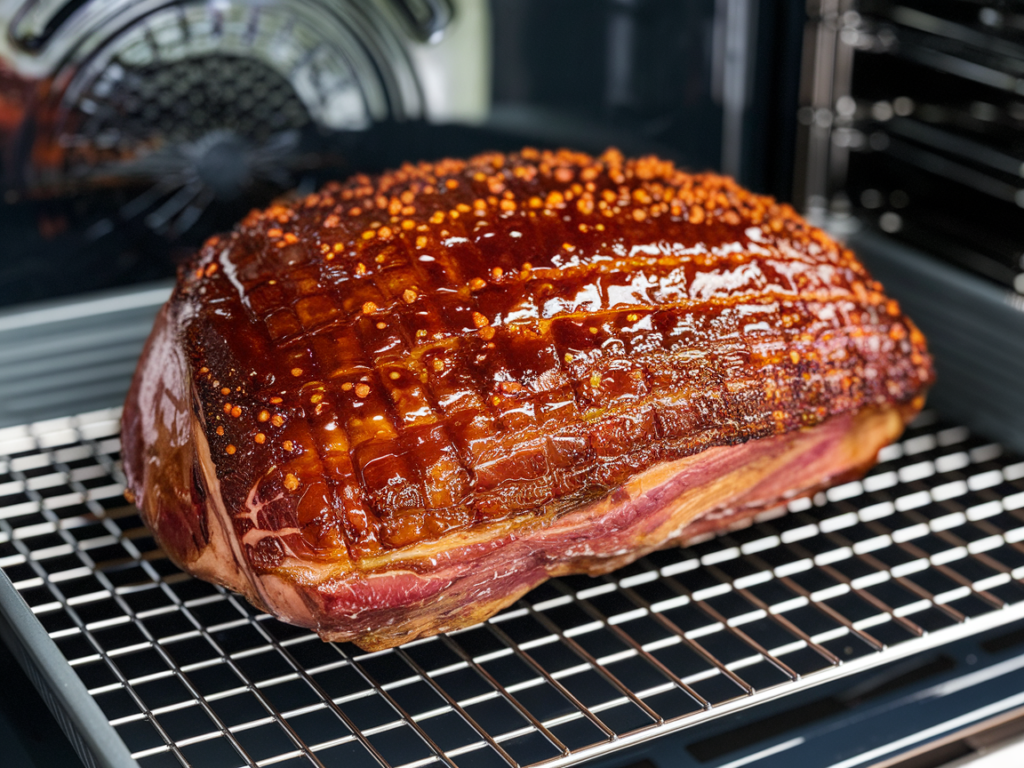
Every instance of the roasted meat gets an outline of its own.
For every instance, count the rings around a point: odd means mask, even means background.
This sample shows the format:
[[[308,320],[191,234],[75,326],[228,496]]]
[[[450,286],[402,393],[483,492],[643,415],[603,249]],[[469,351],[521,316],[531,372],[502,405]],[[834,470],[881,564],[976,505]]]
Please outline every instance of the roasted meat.
[[[251,213],[231,234],[210,239],[186,266],[150,337],[123,413],[123,452],[129,492],[169,556],[186,571],[231,588],[274,616],[315,630],[324,638],[376,649],[482,621],[552,575],[608,572],[654,549],[704,535],[866,470],[921,406],[933,373],[922,335],[849,252],[784,206],[713,174],[690,175],[657,158],[626,160],[613,150],[601,156],[529,150],[406,166],[377,177],[357,176],[299,200]]]

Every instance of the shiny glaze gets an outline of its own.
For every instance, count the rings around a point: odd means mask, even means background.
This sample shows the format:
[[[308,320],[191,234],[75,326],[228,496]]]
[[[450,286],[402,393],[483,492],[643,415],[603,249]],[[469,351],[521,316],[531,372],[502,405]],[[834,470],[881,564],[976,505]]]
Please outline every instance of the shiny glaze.
[[[196,411],[210,449],[221,491],[252,568],[267,573],[287,561],[370,563],[418,543],[500,520],[550,515],[601,498],[642,470],[707,449],[792,431],[868,406],[911,402],[934,378],[923,337],[850,253],[785,207],[714,175],[689,175],[658,159],[625,160],[612,150],[599,157],[527,150],[517,155],[492,155],[411,166],[374,178],[359,176],[298,201],[251,213],[231,234],[210,240],[184,269],[173,297]]]

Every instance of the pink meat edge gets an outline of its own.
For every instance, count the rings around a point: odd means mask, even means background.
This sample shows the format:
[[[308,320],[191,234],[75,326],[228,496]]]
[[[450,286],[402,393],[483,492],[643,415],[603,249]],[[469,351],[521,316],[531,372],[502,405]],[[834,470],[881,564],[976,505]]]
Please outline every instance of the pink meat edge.
[[[440,558],[443,562],[424,574],[411,568],[358,574],[319,585],[316,592],[320,605],[318,633],[326,640],[352,640],[367,648],[385,647],[484,620],[552,576],[580,573],[595,575],[609,572],[651,552],[748,521],[757,514],[830,484],[837,477],[863,473],[881,444],[837,467],[834,460],[856,416],[845,414],[807,431],[730,446],[708,449],[671,479],[632,497],[622,488],[606,499],[560,517],[547,526],[521,534],[511,533],[485,543],[448,550]],[[768,460],[784,446],[802,437],[804,445],[780,469],[735,493],[719,505],[689,518],[673,530],[673,514],[689,491],[747,464]],[[892,409],[896,421],[885,443],[897,435],[904,422]]]

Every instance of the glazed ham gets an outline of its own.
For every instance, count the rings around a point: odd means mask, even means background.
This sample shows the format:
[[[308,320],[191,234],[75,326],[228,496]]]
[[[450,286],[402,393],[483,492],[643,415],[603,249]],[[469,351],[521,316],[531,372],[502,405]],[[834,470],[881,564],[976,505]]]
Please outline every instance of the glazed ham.
[[[148,341],[124,410],[122,443],[128,491],[169,556],[186,571],[244,594],[256,607],[331,639],[375,650],[482,621],[553,575],[609,572],[651,551],[746,522],[759,513],[865,471],[919,409],[933,373],[924,338],[850,253],[784,206],[715,175],[683,173],[667,161],[527,150],[407,166],[378,177],[357,176],[298,201],[251,213],[231,234],[211,239],[187,264]]]

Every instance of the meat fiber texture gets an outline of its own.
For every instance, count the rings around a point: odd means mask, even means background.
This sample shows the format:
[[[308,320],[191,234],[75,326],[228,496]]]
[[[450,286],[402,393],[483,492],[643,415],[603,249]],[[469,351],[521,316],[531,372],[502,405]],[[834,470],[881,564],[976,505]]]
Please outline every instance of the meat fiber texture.
[[[934,374],[922,335],[851,253],[784,206],[717,175],[684,173],[667,160],[528,150],[406,166],[376,177],[359,175],[301,199],[252,212],[229,234],[210,239],[182,269],[172,297],[159,314],[123,411],[123,452],[128,492],[167,553],[182,569],[245,595],[256,607],[322,635],[375,650],[482,621],[553,575],[609,572],[653,550],[748,521],[756,514],[866,470],[920,408]]]

